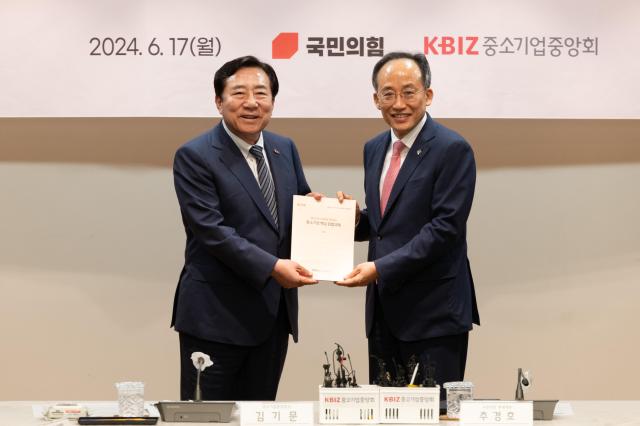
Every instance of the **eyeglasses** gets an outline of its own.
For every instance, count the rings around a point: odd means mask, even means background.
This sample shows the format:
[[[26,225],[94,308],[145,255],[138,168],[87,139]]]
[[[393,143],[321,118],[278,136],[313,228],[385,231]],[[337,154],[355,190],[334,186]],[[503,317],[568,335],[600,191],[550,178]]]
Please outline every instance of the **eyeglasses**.
[[[406,89],[399,93],[392,90],[386,90],[382,92],[378,93],[379,102],[384,105],[392,104],[396,102],[398,96],[400,96],[404,101],[408,103],[414,101],[418,98],[418,94],[424,92],[424,89],[420,90],[414,89]]]

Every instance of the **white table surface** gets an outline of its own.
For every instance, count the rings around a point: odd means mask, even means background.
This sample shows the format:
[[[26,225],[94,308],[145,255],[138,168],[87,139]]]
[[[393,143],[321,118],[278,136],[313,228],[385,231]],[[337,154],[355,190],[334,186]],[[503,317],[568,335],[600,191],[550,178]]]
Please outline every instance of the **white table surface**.
[[[550,421],[534,421],[535,424],[551,426],[596,425],[640,425],[640,401],[569,401],[573,410],[573,416],[556,417]],[[0,426],[18,426],[45,425],[51,422],[34,418],[32,405],[50,405],[58,401],[0,401]],[[158,425],[169,425],[184,426],[202,424],[212,425],[209,423],[172,423],[159,421]],[[229,426],[235,426],[239,425],[238,413],[235,409]],[[441,420],[440,424],[453,426],[459,423],[456,421],[447,421]],[[70,424],[77,424],[73,420]],[[92,402],[85,402],[86,405]]]

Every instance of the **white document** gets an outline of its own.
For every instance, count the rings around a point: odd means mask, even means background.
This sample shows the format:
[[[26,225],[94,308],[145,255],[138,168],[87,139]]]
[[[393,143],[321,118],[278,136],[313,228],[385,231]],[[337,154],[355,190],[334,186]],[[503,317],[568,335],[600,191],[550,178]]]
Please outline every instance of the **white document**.
[[[355,210],[356,200],[345,200],[341,203],[335,198],[323,198],[318,202],[312,197],[295,195],[293,199],[292,235],[291,259],[298,263],[313,273],[313,277],[317,280],[340,281],[353,270],[354,252]]]

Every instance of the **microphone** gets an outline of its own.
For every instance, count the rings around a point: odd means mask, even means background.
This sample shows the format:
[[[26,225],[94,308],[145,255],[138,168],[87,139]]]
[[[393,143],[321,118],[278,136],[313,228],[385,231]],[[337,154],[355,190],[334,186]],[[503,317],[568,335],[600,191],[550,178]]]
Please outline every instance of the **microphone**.
[[[202,401],[202,398],[200,384],[200,377],[202,369],[202,367],[204,364],[204,358],[202,357],[198,357],[197,362],[197,375],[195,391],[194,397],[194,401],[198,402]]]
[[[200,380],[201,372],[208,367],[214,365],[209,355],[201,352],[193,352],[191,355],[191,359],[195,368],[197,369],[196,385],[194,395],[194,401],[198,402],[202,402],[202,394],[200,384]]]

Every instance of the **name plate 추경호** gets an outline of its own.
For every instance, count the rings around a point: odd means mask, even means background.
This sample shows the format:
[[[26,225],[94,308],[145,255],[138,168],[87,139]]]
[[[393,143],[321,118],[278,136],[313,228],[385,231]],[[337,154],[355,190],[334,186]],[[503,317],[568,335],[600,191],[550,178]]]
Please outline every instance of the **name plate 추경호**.
[[[512,401],[490,400],[465,400],[460,402],[460,408],[459,425],[464,426],[493,425],[516,425],[528,426],[533,425],[533,405],[532,401]]]
[[[247,426],[274,425],[314,425],[313,412],[313,402],[237,402],[240,409],[240,426]]]

